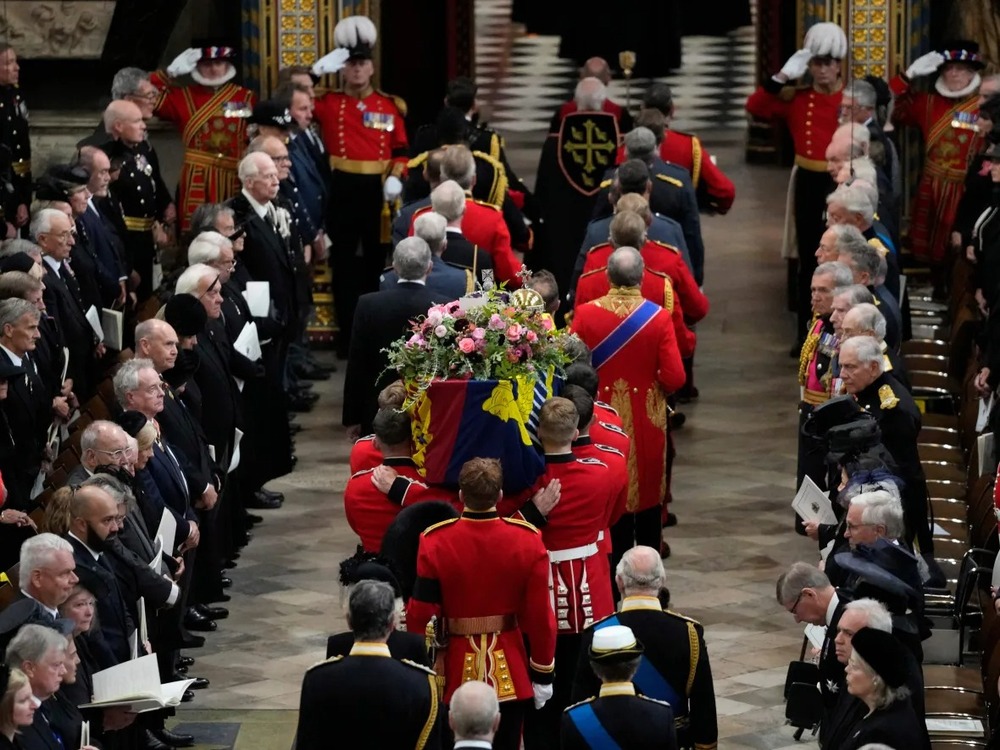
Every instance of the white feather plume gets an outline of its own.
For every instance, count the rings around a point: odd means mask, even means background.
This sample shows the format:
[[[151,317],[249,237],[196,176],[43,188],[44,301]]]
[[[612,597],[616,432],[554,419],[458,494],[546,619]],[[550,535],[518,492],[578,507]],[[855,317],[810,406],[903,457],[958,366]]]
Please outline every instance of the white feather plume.
[[[336,24],[334,31],[334,41],[338,47],[353,48],[361,44],[374,45],[377,38],[377,31],[373,22],[366,16],[355,15],[346,17]]]
[[[841,27],[836,24],[828,22],[821,22],[810,27],[805,36],[804,47],[810,50],[814,56],[829,56],[842,60],[847,54],[847,42],[845,33]]]

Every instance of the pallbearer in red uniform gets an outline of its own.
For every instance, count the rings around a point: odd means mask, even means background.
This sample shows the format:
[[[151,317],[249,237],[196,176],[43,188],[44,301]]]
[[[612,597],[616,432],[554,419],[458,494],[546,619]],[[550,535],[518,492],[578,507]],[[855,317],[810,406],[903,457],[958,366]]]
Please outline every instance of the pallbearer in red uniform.
[[[806,335],[811,316],[809,286],[816,264],[814,253],[824,229],[825,198],[836,186],[827,171],[825,153],[837,126],[843,86],[840,76],[841,60],[847,53],[846,37],[841,27],[831,23],[819,23],[811,27],[806,34],[803,48],[792,55],[780,71],[769,79],[748,98],[746,108],[751,115],[763,120],[783,120],[792,136],[795,152],[795,167],[792,172],[793,214],[786,217],[786,228],[794,221],[795,245],[785,248],[784,258],[798,258],[796,306],[798,322],[794,350],[796,354]],[[808,70],[813,85],[792,88],[789,84],[805,75]]]
[[[437,674],[444,679],[444,699],[446,704],[457,687],[470,679],[485,682],[495,689],[501,706],[501,723],[492,746],[498,750],[519,750],[522,725],[530,698],[539,709],[552,695],[556,633],[555,617],[550,601],[549,559],[539,531],[526,522],[499,517],[496,506],[502,498],[502,471],[496,459],[472,459],[463,466],[459,476],[460,498],[465,508],[460,518],[430,526],[421,537],[417,562],[417,580],[407,608],[407,625],[409,632],[433,631],[438,648]]]
[[[316,96],[314,114],[333,169],[328,227],[332,243],[330,259],[333,275],[335,310],[340,331],[337,346],[339,352],[346,353],[350,338],[354,311],[360,294],[377,291],[390,239],[392,211],[398,207],[409,151],[404,119],[406,110],[403,100],[372,88],[371,81],[374,71],[372,56],[377,33],[371,20],[363,16],[349,16],[337,23],[333,33],[337,47],[313,66],[314,75],[331,74],[343,70],[343,91],[329,92]]]
[[[627,513],[612,530],[616,557],[637,543],[659,548],[661,536],[660,516],[662,503],[667,494],[666,451],[667,397],[683,385],[685,378],[670,313],[641,296],[640,286],[644,267],[639,252],[632,248],[619,248],[609,258],[608,269],[611,291],[605,297],[580,307],[573,319],[572,329],[592,350],[592,362],[600,377],[600,393],[622,417],[624,429],[633,438],[629,460],[629,488]]]
[[[221,203],[236,195],[242,189],[237,174],[237,167],[246,145],[246,120],[252,113],[256,98],[253,92],[232,82],[237,72],[233,64],[237,51],[229,46],[206,46],[186,50],[172,62],[165,73],[155,72],[150,75],[150,82],[164,90],[155,111],[158,116],[172,122],[180,131],[185,151],[180,180],[177,208],[182,233],[189,229],[191,216],[198,207],[207,203]],[[184,86],[176,85],[173,79],[189,73],[195,84]]]
[[[931,263],[936,294],[943,294],[947,271],[944,265],[948,240],[964,188],[965,176],[970,156],[978,151],[979,139],[974,128],[979,107],[978,91],[981,80],[978,71],[984,67],[977,43],[969,41],[957,41],[941,51],[930,52],[916,59],[905,72],[889,81],[896,98],[891,120],[898,126],[915,126],[921,130],[925,152],[924,167],[912,208],[909,235],[910,250],[917,259]],[[915,92],[910,87],[912,78],[938,73],[933,92]]]

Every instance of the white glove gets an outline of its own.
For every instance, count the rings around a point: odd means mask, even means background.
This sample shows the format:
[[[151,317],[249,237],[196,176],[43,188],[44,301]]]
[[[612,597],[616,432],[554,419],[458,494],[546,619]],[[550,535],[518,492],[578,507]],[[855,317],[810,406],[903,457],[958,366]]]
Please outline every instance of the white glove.
[[[800,49],[791,56],[780,70],[789,80],[794,80],[803,76],[807,71],[809,62],[814,55],[810,49]]]
[[[906,77],[910,79],[935,73],[944,62],[946,58],[939,52],[933,51],[925,54],[918,58],[909,66],[905,72]]]
[[[403,188],[402,183],[398,177],[391,175],[386,178],[383,187],[384,196],[386,201],[392,201],[399,197]]]
[[[345,65],[350,55],[350,51],[345,48],[336,48],[316,62],[312,68],[312,73],[318,76],[335,73],[341,70]]]
[[[194,48],[189,48],[176,57],[167,68],[167,74],[172,77],[177,77],[188,74],[195,70],[202,55],[202,50]]]
[[[542,684],[532,683],[532,685],[534,696],[534,704],[536,709],[541,709],[549,699],[551,699],[553,695],[553,684]]]

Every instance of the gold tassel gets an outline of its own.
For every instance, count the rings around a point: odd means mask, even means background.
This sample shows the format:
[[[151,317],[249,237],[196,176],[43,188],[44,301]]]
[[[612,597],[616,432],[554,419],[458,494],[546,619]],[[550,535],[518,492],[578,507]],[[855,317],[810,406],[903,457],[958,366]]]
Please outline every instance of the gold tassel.
[[[391,224],[392,218],[390,206],[388,201],[384,201],[381,213],[380,238],[380,242],[383,244],[388,244],[391,240]]]

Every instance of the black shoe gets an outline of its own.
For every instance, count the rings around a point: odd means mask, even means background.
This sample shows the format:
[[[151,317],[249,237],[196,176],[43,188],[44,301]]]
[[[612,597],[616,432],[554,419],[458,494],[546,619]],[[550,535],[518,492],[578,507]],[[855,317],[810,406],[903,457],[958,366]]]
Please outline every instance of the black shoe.
[[[671,550],[669,544],[665,541],[661,540],[660,551],[661,559],[668,559],[671,555]]]
[[[257,491],[266,497],[279,501],[279,503],[283,503],[285,499],[283,493],[273,491],[263,488]]]
[[[186,668],[192,666],[195,662],[195,658],[188,656],[182,656],[177,657],[176,664],[177,662],[178,667],[182,667]]]
[[[268,496],[262,493],[259,489],[249,497],[245,502],[245,507],[255,509],[266,509],[271,510],[281,508],[281,501]]]
[[[184,617],[184,625],[187,629],[192,631],[209,632],[215,631],[218,627],[214,621],[203,615],[194,608],[189,608]]]
[[[176,673],[186,676],[189,670],[189,666],[178,666],[174,669]]]
[[[189,677],[180,679],[193,679],[194,681],[190,684],[189,689],[194,690],[198,690],[207,688],[210,686],[210,682],[207,678],[201,677],[196,677],[194,678]]]
[[[212,606],[204,604],[199,604],[194,608],[201,614],[213,620],[227,619],[229,615],[229,610],[224,607],[218,606]]]
[[[152,734],[163,743],[173,747],[188,747],[194,744],[194,735],[174,733],[164,728],[151,730]]]
[[[231,595],[225,593],[221,593],[212,597],[211,600],[212,603],[226,603],[231,601]]]
[[[313,407],[313,401],[293,396],[290,396],[288,400],[288,407],[291,412],[299,413],[303,413],[311,411]]]
[[[675,411],[669,415],[670,426],[674,429],[679,429],[683,427],[686,422],[686,415],[678,411]]]
[[[251,513],[247,513],[247,520],[254,525],[262,523],[264,519],[263,516]]]
[[[302,379],[313,381],[324,381],[330,379],[330,374],[321,368],[308,363],[304,363],[292,367],[296,376]]]
[[[192,690],[185,690],[180,701],[185,703],[193,701],[195,696]]]
[[[302,431],[302,426],[296,423],[290,423],[289,427],[290,435],[294,436],[295,435]]]
[[[186,649],[203,647],[205,643],[205,637],[194,635],[187,633],[183,635],[180,643],[181,647]]]
[[[220,583],[223,589],[231,588],[233,582],[231,578],[224,576],[220,578]]]
[[[224,562],[222,567],[223,571],[228,570],[234,569],[238,566],[238,562],[235,560],[228,560]]]
[[[678,522],[677,517],[674,513],[668,512],[667,518],[663,526],[664,528],[669,527],[676,526]]]
[[[143,746],[144,750],[170,750],[171,746],[163,742],[156,737],[151,730],[146,729],[144,735],[144,739]]]

